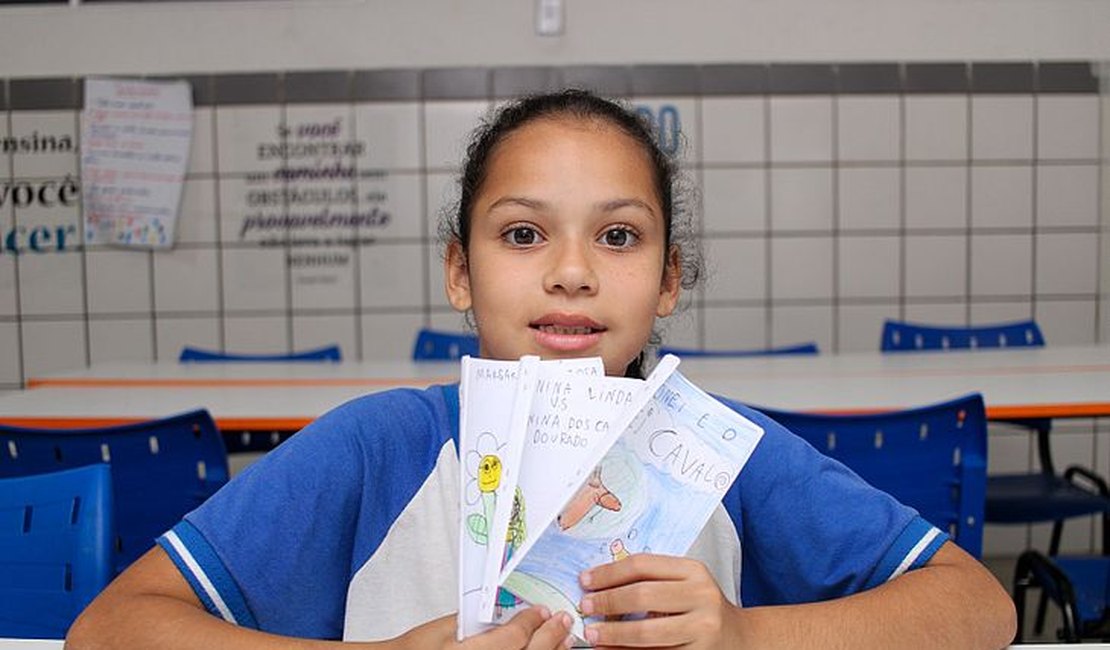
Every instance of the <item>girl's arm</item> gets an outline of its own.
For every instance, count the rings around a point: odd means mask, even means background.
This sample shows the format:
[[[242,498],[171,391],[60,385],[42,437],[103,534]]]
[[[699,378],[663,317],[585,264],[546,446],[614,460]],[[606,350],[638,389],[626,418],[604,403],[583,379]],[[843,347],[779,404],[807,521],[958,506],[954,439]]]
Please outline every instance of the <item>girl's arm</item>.
[[[67,636],[65,648],[75,650],[148,647],[172,650],[220,648],[230,650],[245,648],[256,650],[338,647],[340,642],[299,639],[279,636],[236,626],[209,614],[165,552],[156,546],[131,566],[105,589],[75,621]],[[416,628],[393,640],[377,643],[343,644],[347,648],[358,647],[388,650],[455,648],[470,650],[522,649],[533,650],[551,650],[564,647],[571,620],[565,614],[551,615],[540,608],[531,608],[515,616],[509,623],[459,644],[455,642],[455,615],[449,615]]]
[[[583,574],[584,587],[595,591],[583,599],[582,608],[595,615],[616,615],[646,611],[655,613],[645,620],[601,622],[588,627],[589,640],[602,647],[681,646],[685,648],[911,648],[959,647],[964,648],[1004,648],[1014,639],[1016,615],[1012,601],[993,575],[956,545],[946,542],[926,565],[875,588],[839,599],[809,604],[737,609],[726,600],[703,565],[691,560],[644,554],[595,568]]]

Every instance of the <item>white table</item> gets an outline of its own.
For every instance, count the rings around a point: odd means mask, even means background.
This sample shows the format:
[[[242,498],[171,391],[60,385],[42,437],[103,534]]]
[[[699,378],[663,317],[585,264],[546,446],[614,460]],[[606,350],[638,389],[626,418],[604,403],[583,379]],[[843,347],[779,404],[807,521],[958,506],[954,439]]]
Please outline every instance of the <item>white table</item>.
[[[883,355],[878,353],[726,359],[686,359],[678,368],[703,389],[753,405],[804,411],[860,413],[920,406],[977,391],[983,394],[990,418],[1013,418],[1110,416],[1110,345]],[[199,407],[206,407],[224,430],[297,430],[329,409],[360,395],[399,386],[420,386],[457,381],[458,362],[439,364],[345,362],[336,364],[99,364],[87,369],[33,378],[34,388],[0,397],[0,422],[28,426],[93,426],[159,417]]]

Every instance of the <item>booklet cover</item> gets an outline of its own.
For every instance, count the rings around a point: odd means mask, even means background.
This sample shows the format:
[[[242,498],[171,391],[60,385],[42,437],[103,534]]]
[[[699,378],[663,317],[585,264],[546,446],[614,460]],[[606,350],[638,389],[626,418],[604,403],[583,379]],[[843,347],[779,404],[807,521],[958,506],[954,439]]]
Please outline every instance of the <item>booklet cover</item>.
[[[753,452],[763,433],[762,429],[698,388],[674,369],[677,360],[668,356],[647,381],[650,397],[623,412],[609,438],[596,446],[594,455],[574,473],[575,481],[567,487],[550,486],[565,496],[558,512],[531,546],[523,550],[503,575],[501,585],[526,603],[547,605],[552,611],[568,611],[574,619],[572,633],[582,640],[585,622],[576,608],[583,594],[577,578],[582,570],[641,552],[684,556]]]

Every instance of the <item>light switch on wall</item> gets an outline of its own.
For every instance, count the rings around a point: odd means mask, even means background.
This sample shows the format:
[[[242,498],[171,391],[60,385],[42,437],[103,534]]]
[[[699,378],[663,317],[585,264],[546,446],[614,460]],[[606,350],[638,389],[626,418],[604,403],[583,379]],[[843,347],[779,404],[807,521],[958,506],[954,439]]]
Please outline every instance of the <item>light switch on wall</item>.
[[[564,28],[564,4],[563,0],[536,0],[536,31],[538,35],[545,36],[553,36],[562,35]]]

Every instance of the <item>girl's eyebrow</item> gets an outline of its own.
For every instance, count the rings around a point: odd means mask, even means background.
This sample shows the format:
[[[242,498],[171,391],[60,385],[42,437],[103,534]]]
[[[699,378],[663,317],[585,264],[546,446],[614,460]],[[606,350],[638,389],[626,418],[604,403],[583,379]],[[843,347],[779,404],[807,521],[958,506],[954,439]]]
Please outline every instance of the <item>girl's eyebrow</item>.
[[[630,207],[640,209],[653,216],[657,215],[655,209],[648,203],[639,199],[633,198],[621,198],[607,201],[598,204],[597,207],[601,212],[612,212],[623,208]]]
[[[491,212],[499,208],[514,205],[523,207],[538,211],[544,211],[549,209],[549,204],[543,201],[526,197],[518,196],[506,196],[498,199],[489,206],[487,212]]]
[[[655,217],[656,211],[649,203],[635,198],[618,198],[597,203],[594,208],[600,212],[607,213],[630,207],[642,210]],[[550,210],[550,204],[544,201],[532,198],[520,196],[506,196],[498,199],[491,204],[487,211],[491,212],[501,207],[514,206],[520,206],[537,211],[546,211]]]

